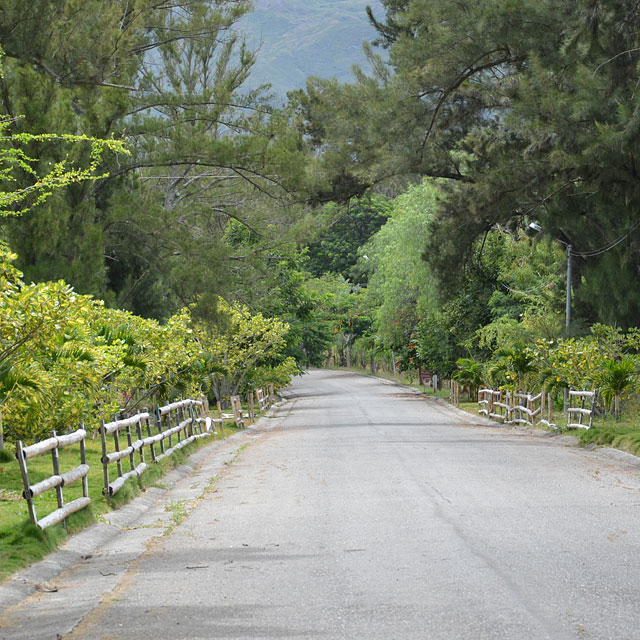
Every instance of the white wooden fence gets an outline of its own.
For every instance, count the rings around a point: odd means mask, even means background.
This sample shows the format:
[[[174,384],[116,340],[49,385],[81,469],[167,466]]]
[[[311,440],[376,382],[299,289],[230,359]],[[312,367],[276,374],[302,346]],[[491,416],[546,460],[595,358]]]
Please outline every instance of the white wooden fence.
[[[594,408],[596,399],[597,390],[590,391],[569,391],[569,400],[567,408],[567,426],[571,428],[577,428],[590,429],[593,423]],[[577,403],[581,406],[574,406],[574,403]],[[588,423],[584,422],[588,418]],[[587,404],[591,405],[587,408]]]
[[[106,423],[102,421],[99,430],[102,446],[103,494],[110,499],[118,492],[129,478],[141,476],[149,467],[149,462],[156,463],[198,439],[217,433],[217,427],[223,430],[223,418],[234,419],[239,427],[244,428],[247,414],[243,413],[241,399],[236,396],[232,399],[233,415],[224,415],[218,402],[218,418],[211,418],[207,400],[186,399],[156,408],[152,416],[147,409],[132,416]],[[19,440],[16,446],[16,456],[19,462],[24,486],[23,497],[27,502],[30,521],[43,529],[65,520],[70,515],[88,506],[91,502],[88,490],[88,474],[90,469],[86,462],[85,440],[88,432],[82,428],[69,435],[57,436],[54,431],[51,438],[26,447]],[[30,483],[27,461],[50,451],[52,455],[53,475],[35,484]],[[53,488],[56,492],[58,508],[41,519],[37,517],[34,499]],[[59,449],[79,443],[80,465],[62,474],[60,467]],[[265,411],[269,406],[274,395],[273,384],[256,391],[259,411]],[[64,504],[63,488],[78,481],[82,481],[82,497]],[[252,409],[253,399],[249,401],[251,420],[255,419]],[[123,463],[129,467],[124,471]]]
[[[533,425],[537,423],[542,412],[544,400],[543,392],[533,396],[530,394],[515,393],[512,395],[513,401],[513,405],[511,411],[511,422],[515,424],[520,424]]]
[[[238,428],[245,428],[247,419],[253,421],[255,420],[254,406],[257,404],[259,412],[263,412],[271,406],[275,394],[273,385],[267,385],[264,387],[258,388],[253,392],[249,393],[247,399],[248,411],[243,411],[241,396],[235,395],[230,397],[230,402],[232,413],[221,413],[221,417],[229,420],[233,420]]]
[[[102,456],[104,483],[103,494],[109,498],[113,497],[130,477],[140,477],[149,467],[145,457],[145,448],[147,448],[152,462],[156,463],[198,439],[212,435],[215,431],[215,423],[221,423],[220,419],[211,419],[207,414],[205,401],[187,399],[156,408],[154,424],[156,434],[152,425],[151,416],[147,410],[133,416],[108,423],[102,422],[99,430],[102,441]],[[110,481],[109,465],[116,464],[116,478]],[[129,470],[124,473],[122,461],[128,458]],[[108,437],[112,435],[113,451],[108,453],[109,446]],[[121,438],[126,437],[127,446],[121,449]]]
[[[540,393],[533,395],[526,393],[513,393],[506,391],[485,388],[478,391],[478,413],[507,424],[524,424],[532,426],[536,424],[544,424],[555,429],[555,424],[551,421],[552,402],[550,394]],[[569,391],[570,404],[567,408],[567,427],[589,429],[592,425],[596,391]],[[581,406],[573,406],[573,402],[578,402]],[[589,408],[584,405],[591,401]]]
[[[16,456],[18,460],[23,480],[24,489],[23,496],[27,502],[29,514],[32,523],[43,529],[63,521],[66,527],[66,517],[86,507],[90,502],[87,477],[90,468],[86,463],[85,440],[87,432],[82,428],[68,435],[58,436],[53,432],[51,438],[24,448],[22,441],[18,441],[16,447]],[[52,459],[53,475],[35,484],[30,484],[27,461],[51,450]],[[55,488],[58,508],[41,519],[37,517],[33,498]],[[80,465],[62,474],[60,466],[59,450],[76,443],[80,444]],[[65,504],[63,494],[63,488],[78,481],[82,481],[82,497]]]

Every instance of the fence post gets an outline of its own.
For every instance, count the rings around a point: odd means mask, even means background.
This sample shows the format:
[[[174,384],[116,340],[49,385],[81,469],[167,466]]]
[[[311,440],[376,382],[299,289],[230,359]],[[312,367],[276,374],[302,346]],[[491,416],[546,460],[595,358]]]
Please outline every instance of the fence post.
[[[221,422],[220,423],[221,433],[225,432],[224,431],[224,422],[222,410],[220,401],[218,399],[217,404],[217,406],[218,416]]]
[[[120,451],[119,436],[118,430],[114,430],[114,441],[115,451],[118,452]],[[122,477],[123,473],[122,468],[122,464],[121,459],[118,459],[116,463],[117,470],[118,474],[118,477]],[[116,414],[113,421],[118,421],[118,415]]]
[[[252,391],[248,392],[247,400],[249,417],[252,423],[252,425],[255,421],[254,400],[254,393],[255,392]]]
[[[59,453],[57,445],[51,450],[52,458],[53,471],[53,475],[60,476],[60,472]],[[64,503],[61,484],[55,487],[58,509],[63,509]],[[65,530],[67,529],[66,519],[63,519],[62,523]],[[57,435],[54,429],[51,433],[51,437],[56,438]]]
[[[593,421],[593,417],[595,412],[595,406],[597,394],[597,389],[594,389],[592,399],[589,424],[589,429],[592,428]]]
[[[103,495],[108,496],[109,478],[108,464],[107,453],[106,434],[105,423],[102,419],[99,430],[101,436],[102,446],[102,456],[104,485],[103,490]]]
[[[162,434],[162,417],[160,412],[160,408],[158,404],[156,404],[154,412],[156,427],[157,427],[158,435]],[[160,438],[160,447],[161,455],[165,454],[164,438]]]
[[[144,420],[146,420],[146,431],[149,438],[153,437],[150,418],[148,417]],[[155,464],[156,460],[155,447],[155,443],[151,442],[150,445],[150,449],[152,460]],[[143,410],[148,413],[149,411],[147,407]]]
[[[131,426],[127,424],[126,431],[128,447],[132,449],[129,454],[130,466],[130,471],[134,471],[136,466],[135,463],[135,451],[133,447],[133,442],[131,430]]]
[[[23,450],[23,443],[19,440],[16,444],[16,456],[18,460],[25,490],[23,496],[27,502],[30,520],[33,524],[37,525],[37,518],[32,498],[28,490],[30,486],[25,456]]]
[[[86,465],[86,452],[85,437],[80,442],[80,449],[81,465]],[[87,498],[89,497],[88,482],[88,474],[82,478],[82,487],[83,497]],[[81,423],[81,429],[84,429],[84,423]]]
[[[189,403],[188,410],[188,414],[190,421],[189,429],[190,433],[189,432],[188,437],[193,436],[196,434],[195,427],[195,415],[193,409],[193,405]]]
[[[139,418],[136,424],[136,429],[138,440],[141,441],[143,440],[143,433],[141,421]],[[144,455],[144,446],[142,443],[139,450],[139,463],[141,464],[145,462]]]

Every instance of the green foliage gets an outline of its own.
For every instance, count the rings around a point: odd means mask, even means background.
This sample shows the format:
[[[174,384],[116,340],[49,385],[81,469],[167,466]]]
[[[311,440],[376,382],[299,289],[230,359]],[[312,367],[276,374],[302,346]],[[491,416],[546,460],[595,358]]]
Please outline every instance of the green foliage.
[[[388,199],[378,196],[371,196],[366,198],[355,199],[344,206],[333,203],[325,206],[323,213],[328,227],[319,237],[309,244],[309,261],[307,267],[311,274],[318,277],[328,272],[337,273],[357,284],[366,284],[366,272],[361,269],[353,269],[358,259],[358,251],[385,222],[390,215],[391,205]]]
[[[538,364],[536,360],[536,352],[527,345],[521,342],[515,342],[511,346],[498,349],[494,355],[494,360],[489,369],[489,376],[493,382],[508,387],[517,392],[523,392],[536,387],[537,380],[532,374],[538,373]]]
[[[246,382],[259,380],[263,385],[267,372],[271,371],[280,384],[291,375],[295,369],[295,360],[284,355],[288,325],[276,318],[266,318],[260,313],[252,314],[246,306],[237,304],[231,305],[221,300],[218,305],[223,322],[216,326],[195,323],[195,336],[205,352],[220,365],[220,370],[210,374],[211,387],[218,401],[223,401],[231,395],[237,394]]]
[[[304,152],[288,111],[273,108],[265,91],[243,89],[257,57],[246,46],[236,28],[238,20],[252,8],[248,0],[180,0],[169,9],[150,0],[136,1],[135,10],[119,3],[66,0],[55,2],[9,0],[0,7],[0,39],[6,51],[4,78],[0,79],[0,112],[6,131],[4,148],[14,181],[4,198],[26,197],[26,206],[37,204],[26,217],[0,221],[0,235],[19,255],[19,265],[28,281],[66,280],[78,292],[103,298],[108,306],[127,308],[139,315],[165,320],[185,305],[197,304],[196,314],[214,319],[217,294],[248,299],[244,292],[268,272],[275,253],[301,235],[297,218],[300,211],[292,196],[304,171]],[[232,220],[250,233],[253,245],[237,241],[228,230]],[[121,151],[125,140],[131,155],[105,153],[106,149]],[[24,207],[13,201],[8,204],[20,211]]]
[[[620,412],[619,401],[621,396],[626,393],[637,388],[639,382],[638,373],[638,366],[635,359],[628,356],[619,361],[615,361],[609,360],[604,363],[604,369],[599,374],[596,379],[599,392],[609,409],[619,420]]]
[[[423,239],[433,214],[436,202],[436,189],[432,185],[425,183],[411,188],[406,194],[396,199],[389,220],[361,251],[360,266],[369,271],[368,297],[375,306],[375,328],[383,343],[397,350],[409,342],[415,334],[422,313],[438,305],[431,273],[421,258]]]
[[[588,324],[598,321],[625,327],[635,324],[640,308],[637,273],[640,262],[640,235],[635,213],[640,203],[640,191],[634,178],[639,158],[637,99],[640,9],[634,1],[592,3],[588,0],[531,2],[504,0],[488,3],[411,0],[383,2],[386,18],[374,22],[379,33],[378,44],[388,49],[388,63],[369,49],[372,75],[358,74],[354,82],[342,85],[334,81],[310,79],[305,93],[294,97],[312,146],[323,151],[316,160],[315,187],[318,197],[350,197],[395,176],[425,176],[442,178],[442,196],[426,239],[426,256],[442,296],[455,292],[457,283],[473,269],[479,245],[487,233],[498,228],[513,234],[537,220],[547,237],[574,246],[574,315]],[[563,289],[555,287],[539,292],[558,297]],[[552,284],[559,274],[556,269],[546,280]],[[532,288],[509,285],[527,292]]]
[[[213,385],[222,398],[236,392],[251,373],[264,382],[271,373],[278,384],[284,384],[292,374],[293,361],[282,354],[287,325],[281,321],[250,313],[246,308],[219,303],[227,328],[216,328],[201,321],[195,323],[188,308],[183,309],[163,323],[139,317],[127,311],[108,309],[99,301],[77,294],[65,282],[25,285],[12,263],[16,256],[4,247],[0,258],[0,296],[3,312],[0,316],[0,402],[4,435],[10,442],[19,439],[29,442],[45,437],[53,429],[63,433],[84,421],[89,429],[95,429],[101,418],[108,420],[118,411],[132,412],[155,402],[164,403],[175,398],[206,393]]]
[[[452,376],[458,383],[469,388],[470,397],[473,399],[477,398],[477,393],[479,388],[483,382],[483,374],[482,365],[471,358],[460,358],[456,361],[457,369],[453,372]]]
[[[315,280],[313,284],[321,299],[320,312],[333,333],[333,349],[337,357],[337,362],[342,366],[351,367],[353,360],[353,349],[356,342],[359,338],[370,334],[372,325],[371,308],[366,292],[357,285],[353,285],[341,277],[328,274],[322,278]]]
[[[315,288],[314,281],[306,271],[307,261],[306,252],[299,254],[292,254],[278,263],[275,270],[274,284],[260,306],[265,315],[277,317],[289,325],[289,330],[286,335],[286,345],[283,354],[294,359],[299,370],[309,366],[321,366],[324,362],[326,352],[332,342],[331,321],[326,316],[322,308],[326,298],[325,294]]]
[[[55,190],[85,181],[95,181],[108,175],[98,173],[104,150],[130,155],[129,151],[121,141],[92,138],[83,135],[10,133],[9,129],[13,122],[9,118],[0,119],[0,138],[3,144],[0,148],[0,180],[7,187],[18,182],[17,173],[31,177],[31,182],[15,190],[0,191],[0,216],[20,216],[48,199]],[[83,144],[89,147],[89,159],[87,167],[71,166],[67,158],[56,163],[49,172],[41,176],[34,167],[38,160],[27,155],[23,147],[35,143],[61,143],[68,146],[72,144]]]

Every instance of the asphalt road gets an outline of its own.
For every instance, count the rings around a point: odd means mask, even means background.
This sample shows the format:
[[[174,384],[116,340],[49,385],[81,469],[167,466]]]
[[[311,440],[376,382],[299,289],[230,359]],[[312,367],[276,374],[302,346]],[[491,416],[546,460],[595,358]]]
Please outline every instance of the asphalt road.
[[[459,640],[506,639],[640,639],[640,467],[635,459],[602,451],[586,451],[549,437],[490,424],[383,381],[353,374],[316,371],[295,381],[286,403],[255,432],[245,434],[211,453],[200,453],[190,472],[174,480],[168,495],[148,496],[130,526],[120,526],[89,552],[76,542],[74,561],[41,589],[0,612],[0,639],[47,638],[93,639],[330,638]]]

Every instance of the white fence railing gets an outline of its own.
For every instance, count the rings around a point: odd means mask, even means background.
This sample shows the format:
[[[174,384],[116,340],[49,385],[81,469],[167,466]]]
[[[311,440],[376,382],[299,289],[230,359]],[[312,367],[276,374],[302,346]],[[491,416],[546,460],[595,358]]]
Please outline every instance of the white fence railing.
[[[594,390],[592,391],[569,391],[568,398],[569,400],[567,408],[567,426],[573,428],[578,428],[589,429],[592,425],[597,392]],[[581,406],[574,406],[574,403],[577,403]],[[588,423],[583,421],[588,418]],[[587,404],[590,405],[587,409]]]
[[[543,424],[552,428],[556,426],[552,421],[552,402],[551,395],[541,392],[535,395],[483,388],[478,391],[478,413],[506,424],[519,424],[528,425]],[[569,391],[569,403],[567,409],[567,426],[571,428],[581,428],[588,429],[592,426],[596,391]],[[577,402],[581,406],[573,406]]]
[[[244,418],[249,416],[254,420],[252,392],[249,402],[250,407],[249,414],[243,413],[241,400],[237,396],[232,399],[233,416],[224,415],[218,402],[218,418],[211,417],[207,400],[186,399],[156,408],[152,414],[145,410],[137,414],[107,423],[102,421],[99,430],[102,445],[103,493],[107,498],[113,497],[122,487],[129,478],[141,476],[149,467],[149,462],[156,463],[198,439],[217,433],[217,427],[223,430],[223,418],[234,419],[239,428],[245,426]],[[70,434],[58,436],[53,432],[50,438],[26,447],[18,440],[16,447],[16,456],[19,462],[24,487],[23,496],[27,503],[30,520],[42,529],[64,521],[70,515],[90,505],[88,485],[89,466],[86,461],[85,443],[87,432],[82,428]],[[53,475],[33,485],[30,481],[27,460],[50,451],[52,455]],[[37,517],[34,499],[53,488],[56,492],[58,508],[41,519]],[[61,472],[59,449],[79,443],[80,465],[66,472]],[[274,393],[273,386],[269,385],[256,392],[259,411],[264,411],[270,406]],[[63,487],[82,480],[82,497],[64,504]]]
[[[186,399],[156,409],[152,428],[152,419],[148,411],[108,423],[102,423],[99,430],[102,441],[102,456],[104,483],[103,494],[109,498],[113,497],[130,477],[140,477],[149,467],[144,455],[147,448],[151,461],[156,463],[198,439],[215,433],[214,424],[222,421],[208,417],[208,408],[205,401]],[[109,468],[115,462],[117,476],[111,481]],[[128,460],[129,468],[128,472],[123,472],[123,460]],[[108,436],[112,436],[112,450],[110,453]],[[121,448],[121,440],[126,436],[126,446]]]
[[[16,447],[16,456],[18,460],[24,485],[23,497],[27,501],[29,516],[32,523],[43,529],[63,521],[70,515],[86,507],[90,502],[87,477],[90,468],[86,463],[85,440],[87,433],[82,428],[68,435],[57,436],[54,431],[50,438],[24,448],[22,441],[18,441]],[[35,484],[31,484],[28,471],[27,460],[41,455],[51,450],[52,459],[53,475]],[[80,465],[68,471],[63,473],[60,466],[59,449],[78,443],[80,447]],[[41,519],[37,517],[34,498],[55,488],[58,508]],[[64,502],[63,487],[82,480],[82,488],[83,496],[66,504]]]

